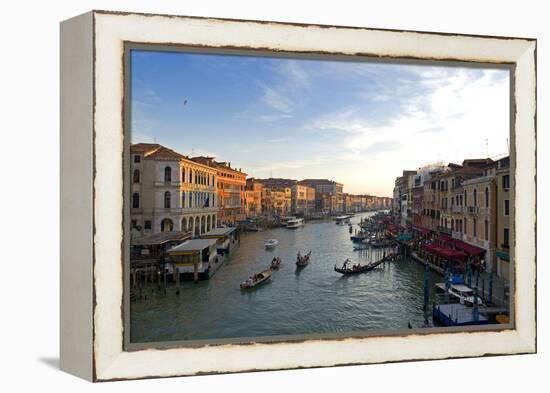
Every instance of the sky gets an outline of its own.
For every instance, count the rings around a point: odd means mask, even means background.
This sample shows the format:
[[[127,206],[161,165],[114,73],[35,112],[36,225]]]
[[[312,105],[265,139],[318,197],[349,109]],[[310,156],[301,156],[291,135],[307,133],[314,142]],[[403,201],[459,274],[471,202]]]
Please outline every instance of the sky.
[[[131,56],[131,143],[146,142],[158,143],[189,156],[208,155],[242,169],[250,177],[262,178],[275,177],[298,179],[311,178],[327,178],[344,184],[344,192],[391,197],[395,178],[403,171],[438,162],[461,163],[464,159],[492,157],[508,153],[509,123],[509,71],[501,69],[298,59],[133,50]]]

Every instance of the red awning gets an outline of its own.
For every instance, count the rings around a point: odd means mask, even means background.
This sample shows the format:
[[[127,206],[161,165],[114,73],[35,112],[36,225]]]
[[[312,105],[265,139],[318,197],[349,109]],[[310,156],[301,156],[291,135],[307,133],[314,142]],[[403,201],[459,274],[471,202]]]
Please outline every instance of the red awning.
[[[461,251],[445,247],[441,247],[436,245],[432,243],[421,245],[426,251],[431,253],[449,260],[464,260],[467,258],[467,254]]]
[[[415,230],[419,232],[423,235],[426,235],[430,233],[431,231],[428,229],[423,227],[417,226],[412,226],[413,230]]]
[[[452,238],[451,236],[444,234],[440,234],[437,239],[442,242],[445,243],[446,243],[453,239]]]
[[[449,242],[449,243],[454,245],[456,249],[461,250],[468,254],[472,256],[476,256],[481,254],[485,252],[486,251],[482,248],[466,243],[460,240],[453,239],[453,240]]]

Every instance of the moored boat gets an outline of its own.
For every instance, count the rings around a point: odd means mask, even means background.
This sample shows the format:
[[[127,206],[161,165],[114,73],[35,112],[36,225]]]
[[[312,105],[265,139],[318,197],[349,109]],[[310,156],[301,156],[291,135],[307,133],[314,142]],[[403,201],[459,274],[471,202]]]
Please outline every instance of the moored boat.
[[[248,289],[253,288],[261,284],[266,281],[271,277],[272,273],[271,267],[255,275],[250,277],[246,280],[241,283],[240,286],[241,289]]]
[[[310,260],[311,251],[308,252],[308,253],[302,256],[300,253],[298,253],[296,263],[296,265],[299,269],[308,265]]]
[[[474,305],[475,301],[475,297],[473,289],[465,285],[461,284],[451,284],[449,287],[448,292],[453,298],[457,299],[460,303],[470,307]],[[444,294],[446,290],[445,283],[435,283],[436,290]],[[482,299],[479,295],[477,298],[477,306],[486,306]]]
[[[266,249],[271,249],[277,246],[279,243],[277,239],[269,239],[265,242],[264,246],[265,244]]]
[[[302,218],[296,218],[287,221],[286,227],[290,229],[295,229],[300,227],[304,225],[304,219]]]

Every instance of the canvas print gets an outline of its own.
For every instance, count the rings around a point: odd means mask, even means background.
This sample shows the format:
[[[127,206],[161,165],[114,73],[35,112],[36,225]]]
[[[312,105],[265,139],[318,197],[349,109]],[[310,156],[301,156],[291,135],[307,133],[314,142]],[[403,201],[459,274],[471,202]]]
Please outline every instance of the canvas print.
[[[384,63],[353,59],[314,59],[132,48],[129,53],[128,104],[128,191],[125,201],[129,217],[128,289],[130,343],[284,340],[294,337],[317,337],[404,333],[426,329],[505,327],[510,321],[513,263],[511,259],[513,201],[511,197],[510,116],[510,71],[504,68],[426,63]]]

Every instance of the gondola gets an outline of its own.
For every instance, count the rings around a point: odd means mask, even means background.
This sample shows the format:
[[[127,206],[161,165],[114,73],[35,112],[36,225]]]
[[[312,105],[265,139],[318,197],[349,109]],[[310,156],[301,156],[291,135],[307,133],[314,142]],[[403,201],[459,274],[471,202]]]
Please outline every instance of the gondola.
[[[306,255],[300,256],[298,256],[296,261],[296,265],[298,268],[302,268],[308,265],[309,263],[311,252],[310,250]]]
[[[244,281],[240,284],[240,288],[243,289],[250,289],[255,287],[263,283],[268,280],[271,276],[272,272],[271,268],[268,269],[263,271],[255,275],[254,277]]]
[[[346,275],[350,275],[357,274],[372,270],[373,269],[379,265],[385,260],[383,258],[382,260],[375,262],[368,263],[367,265],[359,265],[354,268],[348,268],[334,266],[334,270],[339,273]]]
[[[282,262],[281,258],[279,257],[272,259],[272,261],[270,267],[271,270],[275,270],[279,268]]]

